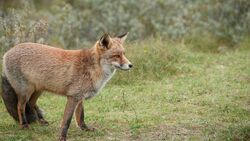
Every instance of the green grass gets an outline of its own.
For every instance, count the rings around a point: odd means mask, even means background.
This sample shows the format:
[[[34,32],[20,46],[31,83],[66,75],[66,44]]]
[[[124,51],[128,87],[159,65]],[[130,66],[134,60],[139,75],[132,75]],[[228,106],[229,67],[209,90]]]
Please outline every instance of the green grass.
[[[84,140],[143,140],[147,141],[162,140],[242,140],[248,140],[250,137],[250,49],[248,48],[232,50],[219,54],[200,51],[195,51],[187,45],[183,43],[178,44],[159,40],[150,40],[139,43],[132,43],[128,44],[127,54],[135,66],[134,70],[127,72],[123,72],[119,71],[111,81],[104,89],[99,96],[85,102],[86,120],[88,124],[98,128],[97,132],[84,132],[77,128],[73,120],[68,133],[68,137],[70,141]],[[50,126],[41,126],[35,123],[31,125],[31,129],[27,130],[19,130],[17,123],[12,120],[6,111],[2,101],[0,99],[0,140],[33,140],[37,141],[48,140],[56,140],[58,136],[59,126],[67,98],[46,93],[42,95],[38,103],[41,108],[46,112],[45,118],[50,122]]]

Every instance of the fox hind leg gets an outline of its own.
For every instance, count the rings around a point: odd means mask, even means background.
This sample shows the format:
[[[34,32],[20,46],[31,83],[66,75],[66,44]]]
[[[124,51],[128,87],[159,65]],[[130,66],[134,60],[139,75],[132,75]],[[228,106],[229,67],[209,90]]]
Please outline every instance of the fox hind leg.
[[[44,125],[48,125],[48,123],[44,118],[42,112],[39,108],[36,103],[39,97],[39,96],[43,93],[39,91],[35,91],[32,95],[29,102],[30,102],[31,108],[36,117],[36,118],[39,122],[40,124]]]
[[[26,128],[30,127],[28,125],[29,121],[27,120],[27,116],[31,116],[34,114],[32,113],[28,113],[31,115],[26,115],[27,110],[26,112],[27,103],[29,107],[30,106],[29,101],[29,100],[32,95],[34,91],[34,87],[30,84],[27,83],[27,81],[18,81],[20,82],[19,85],[15,85],[15,86],[19,86],[20,87],[15,87],[15,88],[17,95],[18,102],[17,103],[17,111],[19,120],[20,128]]]
[[[25,110],[27,102],[27,99],[25,95],[19,95],[18,98],[17,109],[18,113],[19,121],[20,128],[25,129],[23,128],[27,128],[29,127],[28,124],[26,117]]]

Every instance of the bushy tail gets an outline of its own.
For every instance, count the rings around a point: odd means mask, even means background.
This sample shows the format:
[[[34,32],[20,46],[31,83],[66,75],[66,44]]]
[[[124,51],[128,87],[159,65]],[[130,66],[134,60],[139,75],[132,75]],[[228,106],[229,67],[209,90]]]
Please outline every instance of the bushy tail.
[[[15,90],[14,90],[9,82],[5,76],[2,76],[2,98],[7,109],[7,110],[12,117],[17,121],[18,121],[19,117],[18,119],[17,105],[18,101],[17,96]],[[29,101],[26,106],[26,114],[27,122],[30,123],[35,121],[36,119],[36,117],[34,113],[33,113],[29,104]]]

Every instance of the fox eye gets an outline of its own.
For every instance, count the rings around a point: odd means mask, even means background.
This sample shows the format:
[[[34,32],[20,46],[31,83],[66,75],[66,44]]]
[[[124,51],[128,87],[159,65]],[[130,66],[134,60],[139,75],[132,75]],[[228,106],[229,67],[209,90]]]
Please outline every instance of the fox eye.
[[[119,55],[113,55],[114,58],[119,58],[121,56]]]

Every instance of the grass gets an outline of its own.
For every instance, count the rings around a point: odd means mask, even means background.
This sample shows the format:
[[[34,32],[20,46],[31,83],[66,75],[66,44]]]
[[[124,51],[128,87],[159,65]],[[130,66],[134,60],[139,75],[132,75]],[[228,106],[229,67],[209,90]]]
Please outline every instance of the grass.
[[[205,51],[195,51],[187,45],[183,43],[174,43],[154,39],[139,43],[132,43],[128,44],[127,53],[132,63],[134,63],[135,69],[129,72],[123,72],[119,71],[107,86],[103,90],[99,96],[85,102],[86,120],[88,124],[98,128],[97,132],[85,132],[78,129],[73,120],[69,129],[68,136],[69,140],[73,141],[82,140],[145,140],[145,141],[158,140],[240,140],[244,141],[250,139],[250,54],[250,49],[245,47],[247,42],[244,45],[244,49],[230,50],[223,53],[213,53]],[[0,99],[0,140],[33,140],[37,141],[48,140],[56,140],[58,136],[59,127],[66,101],[66,98],[45,93],[38,102],[39,106],[46,112],[45,118],[50,122],[50,126],[41,126],[35,123],[31,125],[31,130],[19,130],[16,122],[12,120],[6,111],[2,101]]]

